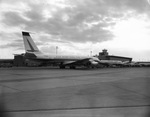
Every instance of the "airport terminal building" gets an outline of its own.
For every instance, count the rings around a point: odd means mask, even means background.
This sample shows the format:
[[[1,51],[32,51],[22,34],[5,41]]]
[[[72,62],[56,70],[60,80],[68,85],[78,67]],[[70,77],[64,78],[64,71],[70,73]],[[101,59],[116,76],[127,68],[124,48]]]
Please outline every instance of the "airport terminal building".
[[[12,59],[0,59],[0,67],[12,67],[14,63],[13,64],[14,60]]]
[[[100,60],[116,60],[123,61],[127,61],[131,62],[132,60],[133,59],[129,57],[125,57],[119,56],[109,55],[108,51],[105,49],[103,49],[101,53],[100,51],[98,57]]]

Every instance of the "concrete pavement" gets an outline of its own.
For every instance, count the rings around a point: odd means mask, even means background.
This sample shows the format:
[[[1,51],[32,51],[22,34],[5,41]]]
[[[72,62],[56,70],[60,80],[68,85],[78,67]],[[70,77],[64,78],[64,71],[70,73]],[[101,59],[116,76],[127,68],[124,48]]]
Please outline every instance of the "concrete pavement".
[[[149,117],[150,95],[149,87],[150,79],[150,68],[112,68],[89,70],[75,70],[65,69],[39,68],[4,68],[0,70],[0,77],[1,99],[5,105],[5,109],[7,113],[14,117],[43,117],[47,117],[51,116],[58,117],[75,117],[79,116],[88,117],[86,116],[93,117]]]

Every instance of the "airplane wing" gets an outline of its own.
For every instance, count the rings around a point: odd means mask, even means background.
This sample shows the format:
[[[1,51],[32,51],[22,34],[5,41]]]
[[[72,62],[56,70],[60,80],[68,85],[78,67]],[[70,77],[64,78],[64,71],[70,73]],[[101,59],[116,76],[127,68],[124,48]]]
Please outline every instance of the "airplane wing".
[[[92,58],[87,58],[79,60],[73,61],[67,61],[63,63],[63,65],[68,66],[84,66],[88,67],[98,65],[99,64],[99,60],[96,58],[94,57],[90,57]]]
[[[110,60],[100,60],[99,64],[106,66],[109,66],[114,65],[119,66],[123,65],[123,62],[122,61]]]
[[[64,62],[64,65],[68,65],[68,66],[72,65],[76,65],[87,64],[89,62],[90,58],[86,58],[84,59],[73,61],[68,61]]]

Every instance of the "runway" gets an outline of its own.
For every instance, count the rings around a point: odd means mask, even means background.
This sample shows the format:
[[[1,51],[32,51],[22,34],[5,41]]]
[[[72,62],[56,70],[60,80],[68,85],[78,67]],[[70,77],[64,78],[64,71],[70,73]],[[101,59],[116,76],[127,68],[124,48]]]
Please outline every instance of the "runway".
[[[5,109],[5,113],[9,114],[10,117],[150,117],[150,90],[150,68],[114,68],[92,69],[79,69],[75,70],[65,69],[61,69],[49,68],[46,67],[42,68],[0,68],[0,87],[1,101],[3,102]]]

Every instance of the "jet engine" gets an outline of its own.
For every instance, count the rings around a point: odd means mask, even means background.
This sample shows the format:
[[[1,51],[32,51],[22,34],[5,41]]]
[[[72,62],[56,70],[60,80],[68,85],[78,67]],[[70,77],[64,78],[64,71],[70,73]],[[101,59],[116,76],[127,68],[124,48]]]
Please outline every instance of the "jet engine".
[[[91,65],[98,65],[99,63],[95,61],[90,61],[91,63]]]

